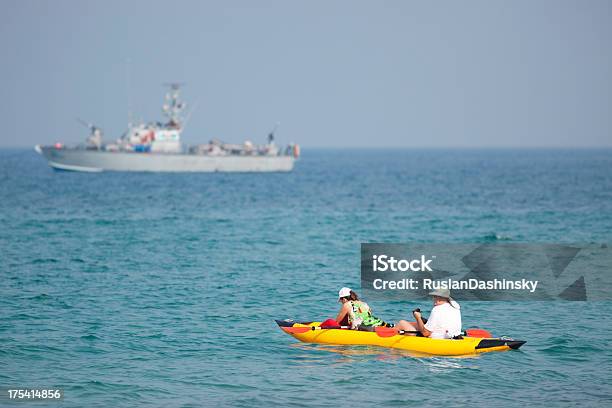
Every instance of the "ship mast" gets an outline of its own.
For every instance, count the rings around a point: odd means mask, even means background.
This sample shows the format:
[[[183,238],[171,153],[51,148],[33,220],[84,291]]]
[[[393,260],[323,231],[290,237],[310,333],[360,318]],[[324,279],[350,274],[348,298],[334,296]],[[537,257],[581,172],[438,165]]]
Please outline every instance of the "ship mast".
[[[168,117],[169,121],[167,126],[180,129],[182,126],[182,119],[180,114],[186,107],[186,103],[180,100],[180,87],[183,85],[180,83],[170,83],[166,85],[170,88],[165,96],[164,103],[162,110],[163,114]]]

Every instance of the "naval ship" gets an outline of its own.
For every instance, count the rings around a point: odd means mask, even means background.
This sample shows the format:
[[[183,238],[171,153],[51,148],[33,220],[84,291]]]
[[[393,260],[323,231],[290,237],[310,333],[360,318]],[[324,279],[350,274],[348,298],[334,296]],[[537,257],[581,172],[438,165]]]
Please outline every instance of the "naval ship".
[[[90,134],[85,143],[71,147],[59,142],[49,146],[36,145],[35,150],[47,159],[50,166],[58,170],[89,172],[113,171],[126,172],[288,172],[293,169],[295,160],[299,157],[300,150],[298,144],[290,144],[285,147],[278,147],[274,142],[276,127],[269,133],[266,145],[256,145],[248,140],[241,144],[231,144],[215,139],[206,144],[184,146],[179,139],[185,123],[181,115],[187,104],[180,99],[180,84],[170,84],[170,88],[165,97],[162,111],[168,120],[164,123],[158,122],[129,124],[126,132],[113,143],[104,143],[102,130],[92,124],[85,123],[90,129]]]

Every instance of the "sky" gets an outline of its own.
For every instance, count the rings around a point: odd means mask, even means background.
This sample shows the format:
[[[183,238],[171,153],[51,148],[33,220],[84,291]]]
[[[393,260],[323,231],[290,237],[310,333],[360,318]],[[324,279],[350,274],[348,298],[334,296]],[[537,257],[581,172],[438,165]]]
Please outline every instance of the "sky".
[[[0,147],[27,147],[58,142],[76,143],[84,140],[89,131],[74,119],[78,117],[102,127],[106,139],[115,140],[127,127],[128,111],[147,121],[160,120],[165,82],[185,82],[183,97],[194,110],[182,136],[185,144],[204,143],[215,137],[230,142],[263,142],[276,121],[281,123],[276,136],[280,143],[296,142],[305,147],[403,147],[407,148],[612,147],[612,2],[607,0],[425,1],[153,1],[64,1],[0,0],[0,122]]]

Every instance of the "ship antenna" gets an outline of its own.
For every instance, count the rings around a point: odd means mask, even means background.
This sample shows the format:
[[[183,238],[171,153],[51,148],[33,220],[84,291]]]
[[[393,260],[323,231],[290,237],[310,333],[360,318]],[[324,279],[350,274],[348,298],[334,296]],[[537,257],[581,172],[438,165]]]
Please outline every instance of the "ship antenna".
[[[274,143],[275,133],[277,129],[280,124],[280,122],[276,122],[273,129],[272,130],[269,134],[268,137],[268,144]]]
[[[87,122],[86,121],[82,119],[77,117],[76,120],[78,122],[93,132],[94,130],[98,129],[93,123]]]
[[[133,119],[131,103],[131,59],[127,57],[126,62],[126,77],[127,99],[128,121],[128,129],[131,129],[133,124]]]
[[[198,102],[196,101],[193,106],[190,110],[185,119],[183,123],[182,130],[184,131],[185,128],[191,117],[193,113],[196,109],[198,104]]]

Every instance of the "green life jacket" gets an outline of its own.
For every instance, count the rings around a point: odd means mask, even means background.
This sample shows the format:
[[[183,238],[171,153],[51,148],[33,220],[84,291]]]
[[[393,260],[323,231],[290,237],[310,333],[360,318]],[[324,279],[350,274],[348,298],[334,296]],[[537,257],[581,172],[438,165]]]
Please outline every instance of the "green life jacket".
[[[358,301],[351,301],[352,311],[349,315],[349,323],[351,324],[357,319],[361,319],[362,321],[361,325],[366,326],[379,326],[383,324],[382,320],[372,315],[370,307],[364,302]]]

